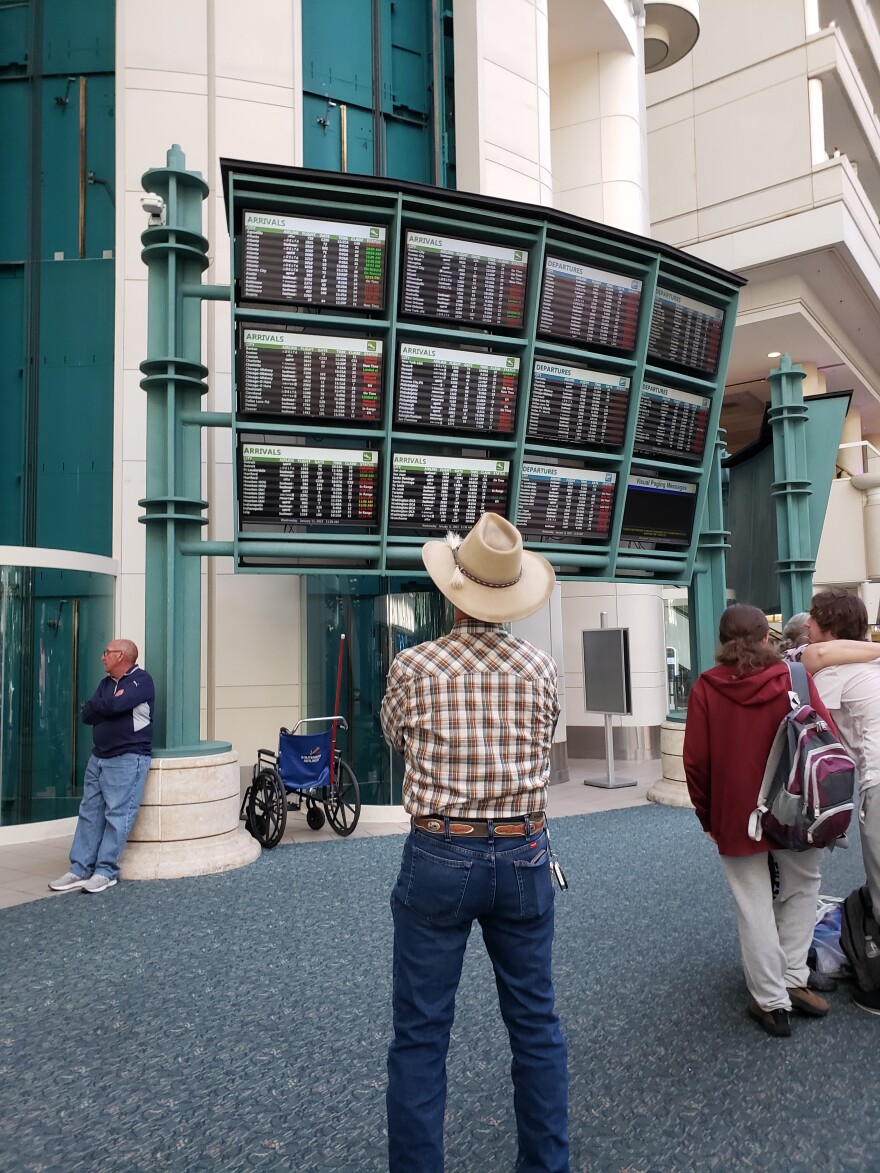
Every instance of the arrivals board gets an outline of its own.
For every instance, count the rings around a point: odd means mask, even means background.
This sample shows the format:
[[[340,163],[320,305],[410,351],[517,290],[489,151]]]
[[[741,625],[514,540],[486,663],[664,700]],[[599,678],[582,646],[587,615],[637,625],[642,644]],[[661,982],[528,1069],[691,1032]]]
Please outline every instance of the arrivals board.
[[[648,345],[648,354],[653,358],[673,363],[699,371],[715,372],[717,368],[724,320],[723,310],[664,288],[658,288],[655,294]]]
[[[472,527],[483,512],[505,513],[507,508],[510,464],[504,460],[469,458],[465,456],[447,457],[434,455],[395,453],[393,457],[389,509],[389,525],[394,528],[438,530],[449,528],[464,531]]]
[[[379,310],[385,306],[386,230],[383,225],[330,221],[246,211],[243,215],[241,295],[243,299],[264,302]]]
[[[548,443],[557,443],[582,447],[617,447],[622,445],[625,435],[630,386],[628,378],[599,371],[538,360],[534,365],[527,429],[527,436]]]
[[[400,306],[403,313],[427,318],[519,329],[523,322],[528,254],[527,248],[514,248],[473,240],[458,239],[409,231],[405,238]]]
[[[285,445],[242,443],[241,448],[240,513],[242,524],[257,523],[301,525],[373,525],[377,519],[378,496],[376,482],[378,467],[377,453],[372,451],[313,448]]]
[[[278,415],[310,419],[330,418],[341,420],[379,421],[381,417],[382,363],[383,343],[375,339],[306,334],[280,329],[268,329],[246,326],[241,331],[239,351],[241,366],[238,383],[238,404],[240,414]]]
[[[554,256],[548,256],[545,261],[538,321],[539,332],[543,335],[564,340],[572,339],[586,344],[629,351],[635,346],[642,282],[635,278],[583,265]]]
[[[516,524],[524,534],[562,542],[585,539],[608,539],[614,502],[616,474],[561,466],[524,463],[516,519]]]
[[[491,433],[510,433],[514,426],[520,360],[515,356],[474,352],[413,344],[402,344],[400,348],[395,404],[395,422],[406,427],[460,428]]]
[[[692,537],[697,485],[645,475],[633,475],[628,479],[621,535],[622,539],[635,543],[643,543],[649,548],[660,546],[687,546]]]
[[[699,460],[704,453],[711,400],[706,397],[646,382],[642,384],[634,448],[635,452],[646,455],[670,456],[685,460]]]

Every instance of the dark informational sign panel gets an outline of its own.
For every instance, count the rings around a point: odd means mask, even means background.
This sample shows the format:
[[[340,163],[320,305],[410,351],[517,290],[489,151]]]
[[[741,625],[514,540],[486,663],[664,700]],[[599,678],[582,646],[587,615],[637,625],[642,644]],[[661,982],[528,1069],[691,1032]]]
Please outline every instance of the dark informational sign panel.
[[[539,465],[528,463],[523,465],[516,524],[524,534],[549,540],[570,541],[607,539],[610,530],[616,477],[614,473],[549,465]]]
[[[629,630],[625,628],[601,628],[582,632],[584,667],[584,707],[587,712],[609,714],[630,715],[632,711],[629,642]]]
[[[535,361],[528,421],[528,436],[554,443],[574,445],[583,448],[623,446],[628,412],[630,380],[622,376],[541,361]]]
[[[400,348],[397,388],[395,422],[406,427],[458,428],[488,433],[510,434],[514,427],[520,361],[516,356],[488,354],[404,343]]]
[[[243,223],[242,298],[258,301],[380,310],[384,305],[385,254],[386,230],[378,225],[320,220],[244,211]]]
[[[540,334],[563,340],[571,339],[593,346],[630,350],[635,346],[642,281],[636,279],[551,256],[546,258],[539,313]]]
[[[296,333],[288,330],[247,327],[242,328],[239,350],[241,365],[238,383],[239,413],[347,420],[380,421],[381,415],[382,367],[383,345],[380,340]]]
[[[374,525],[377,519],[376,473],[378,465],[376,452],[244,443],[241,449],[241,523],[260,529],[260,523],[302,525]]]
[[[400,309],[403,313],[438,319],[517,329],[522,326],[523,320],[528,249],[493,245],[483,241],[458,239],[419,232],[406,232]]]
[[[464,533],[487,509],[505,515],[549,559],[560,579],[684,584],[690,580],[715,441],[740,279],[668,246],[545,208],[372,177],[225,161],[221,163],[232,234],[233,410],[236,568],[304,573],[422,574],[421,544],[449,529]]]
[[[506,513],[509,484],[509,462],[505,461],[405,453],[395,453],[392,464],[389,522],[392,528],[419,529],[469,529],[484,512]]]

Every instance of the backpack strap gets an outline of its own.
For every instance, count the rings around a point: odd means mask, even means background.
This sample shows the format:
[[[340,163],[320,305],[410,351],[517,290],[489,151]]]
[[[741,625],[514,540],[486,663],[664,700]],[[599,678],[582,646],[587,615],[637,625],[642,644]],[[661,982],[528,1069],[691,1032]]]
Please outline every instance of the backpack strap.
[[[786,661],[791,680],[792,687],[791,692],[797,694],[800,705],[812,705],[809,689],[807,672],[801,661]],[[797,708],[792,698],[792,707]]]

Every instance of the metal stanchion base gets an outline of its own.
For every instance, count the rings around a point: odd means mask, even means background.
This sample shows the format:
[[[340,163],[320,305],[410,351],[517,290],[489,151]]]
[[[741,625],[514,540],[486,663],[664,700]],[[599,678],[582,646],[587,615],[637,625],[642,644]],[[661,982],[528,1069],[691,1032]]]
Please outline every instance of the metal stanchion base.
[[[615,775],[613,778],[590,780],[585,780],[583,785],[611,789],[616,788],[629,787],[638,785],[638,781],[621,778]]]

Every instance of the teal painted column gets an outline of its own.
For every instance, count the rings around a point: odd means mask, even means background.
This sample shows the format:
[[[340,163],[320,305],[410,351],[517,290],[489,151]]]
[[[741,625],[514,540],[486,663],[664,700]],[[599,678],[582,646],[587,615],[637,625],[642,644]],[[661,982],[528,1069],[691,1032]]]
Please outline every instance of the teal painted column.
[[[779,558],[777,563],[780,585],[780,602],[783,619],[809,608],[815,564],[812,549],[809,504],[811,486],[806,447],[806,423],[808,412],[803,396],[804,369],[793,364],[788,354],[781,356],[778,368],[770,372],[771,408],[768,417],[773,433],[774,480],[771,491],[775,501]]]
[[[692,672],[693,676],[714,666],[720,616],[727,604],[726,591],[726,551],[729,546],[729,533],[724,527],[721,461],[725,452],[725,431],[718,429],[697,550],[697,568],[688,591]]]
[[[151,214],[150,225],[142,235],[142,258],[148,268],[148,354],[140,369],[145,377],[140,382],[147,395],[146,496],[139,503],[145,511],[140,520],[146,527],[146,596],[145,635],[149,668],[156,685],[153,752],[155,757],[187,757],[228,752],[229,743],[200,741],[201,633],[201,559],[183,554],[183,543],[198,540],[207,503],[201,496],[201,428],[184,425],[182,415],[199,410],[208,372],[201,362],[201,304],[198,298],[184,295],[184,286],[198,285],[208,264],[208,242],[202,234],[202,202],[210,190],[199,173],[186,171],[184,154],[176,144],[167,153],[167,167],[146,172],[142,180],[145,190],[163,197],[164,213]]]

